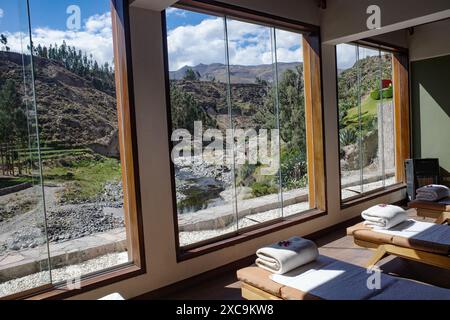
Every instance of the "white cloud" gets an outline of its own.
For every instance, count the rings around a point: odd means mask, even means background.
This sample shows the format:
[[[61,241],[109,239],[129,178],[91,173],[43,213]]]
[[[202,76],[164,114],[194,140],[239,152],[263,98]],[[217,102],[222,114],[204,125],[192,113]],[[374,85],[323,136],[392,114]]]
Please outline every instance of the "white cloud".
[[[3,18],[4,16],[4,11],[1,7],[0,9],[0,18]]]
[[[170,70],[177,70],[187,65],[192,66],[200,64],[225,63],[225,44],[224,23],[222,18],[205,19],[196,25],[180,26],[168,32],[168,46]],[[230,20],[228,23],[228,31],[230,64],[239,65],[252,65],[269,64],[273,62],[271,33],[270,28],[238,21]],[[277,40],[277,56],[279,62],[290,62],[303,61],[302,52],[302,42],[301,35],[285,31],[277,30],[276,34]]]
[[[167,9],[166,10],[166,14],[169,15],[175,15],[181,17],[186,17],[187,15],[187,11],[181,9],[171,7]]]
[[[360,60],[368,57],[375,56],[379,56],[379,51],[375,49],[372,49],[364,47],[358,47],[354,45],[346,44],[339,44],[336,51],[337,57],[337,63],[338,69],[347,69],[353,66],[356,62],[358,58],[358,54]]]
[[[351,67],[356,63],[357,57],[357,47],[353,45],[343,44],[339,44],[341,45],[337,45],[336,49],[337,61],[337,65],[338,69],[347,69]]]
[[[33,42],[35,46],[39,45],[48,47],[55,44],[61,45],[65,40],[68,46],[75,46],[77,50],[81,50],[87,53],[88,57],[91,53],[96,61],[102,64],[106,62],[111,63],[113,60],[113,47],[112,30],[111,13],[107,13],[100,15],[95,15],[90,17],[84,22],[84,26],[80,31],[64,30],[60,30],[43,27],[36,28],[32,30],[32,34]],[[8,39],[8,46],[10,46],[12,51],[22,52],[22,42],[24,43],[23,48],[27,47],[26,40],[21,32],[10,33],[5,33]]]

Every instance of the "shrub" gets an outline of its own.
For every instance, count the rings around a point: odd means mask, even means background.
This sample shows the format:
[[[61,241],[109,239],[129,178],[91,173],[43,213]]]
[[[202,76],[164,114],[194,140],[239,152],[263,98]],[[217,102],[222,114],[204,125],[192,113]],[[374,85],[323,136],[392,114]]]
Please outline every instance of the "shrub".
[[[372,99],[376,100],[380,100],[380,94],[379,89],[375,89],[371,91],[370,96]]]
[[[346,146],[356,143],[358,139],[358,135],[356,131],[352,128],[348,127],[340,130],[339,133],[340,145],[343,146],[341,147]]]
[[[265,182],[255,182],[251,185],[252,193],[255,197],[259,197],[271,194],[277,193],[280,190],[275,186]]]
[[[305,153],[297,149],[286,149],[282,150],[280,159],[281,161],[281,174],[282,184],[283,188],[288,190],[296,188],[300,188],[306,186],[305,180],[307,173],[307,168],[306,157]]]
[[[393,87],[391,86],[387,87],[389,88],[383,89],[382,95],[384,99],[388,99],[393,98]]]

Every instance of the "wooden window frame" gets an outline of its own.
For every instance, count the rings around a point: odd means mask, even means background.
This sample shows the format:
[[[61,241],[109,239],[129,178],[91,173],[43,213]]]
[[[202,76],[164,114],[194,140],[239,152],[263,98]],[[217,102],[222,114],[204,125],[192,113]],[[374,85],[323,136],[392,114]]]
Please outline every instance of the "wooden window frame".
[[[339,185],[341,209],[343,209],[383,196],[406,189],[406,178],[404,172],[404,161],[410,157],[411,153],[410,111],[409,94],[409,52],[407,48],[396,46],[380,41],[372,39],[364,39],[352,42],[349,44],[390,52],[392,56],[392,62],[394,113],[395,158],[395,173],[396,183],[392,185],[375,189],[347,199],[342,199],[342,184],[341,167],[339,167]],[[337,55],[337,46],[335,46],[336,84],[336,94],[337,108],[339,108],[338,76]],[[339,134],[337,134],[338,146],[338,159],[340,159],[340,145]],[[337,119],[339,129],[339,116]]]
[[[69,289],[66,283],[48,284],[22,292],[1,298],[0,300],[20,299],[35,300],[54,300],[67,298],[146,273],[146,269],[140,191],[137,140],[134,101],[129,16],[129,6],[132,0],[110,0],[111,7],[115,73],[119,136],[123,186],[125,222],[128,255],[130,262],[126,264],[107,269],[81,277],[80,289]]]
[[[309,185],[309,200],[311,209],[286,217],[275,219],[250,227],[240,229],[234,232],[183,247],[180,246],[179,237],[176,190],[174,175],[175,170],[171,160],[171,173],[173,215],[177,262],[181,262],[271,233],[321,217],[327,214],[326,178],[323,105],[321,55],[320,27],[313,25],[244,8],[219,2],[207,0],[182,0],[173,5],[173,7],[218,16],[227,16],[238,20],[285,30],[302,34],[303,42],[305,94],[305,112],[307,143],[308,173]],[[162,21],[166,90],[166,99],[169,143],[171,151],[174,145],[170,138],[172,133],[169,71],[168,64],[168,57],[166,19],[164,10],[161,15]]]

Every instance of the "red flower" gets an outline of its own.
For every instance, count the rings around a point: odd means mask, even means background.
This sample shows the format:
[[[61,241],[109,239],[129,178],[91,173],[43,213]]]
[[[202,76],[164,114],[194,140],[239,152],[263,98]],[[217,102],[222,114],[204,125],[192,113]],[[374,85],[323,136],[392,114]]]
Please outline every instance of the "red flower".
[[[392,86],[392,80],[388,79],[383,79],[382,82],[382,88],[385,89],[389,87],[391,84]]]
[[[291,243],[290,241],[280,241],[278,244],[278,246],[283,247],[288,247],[292,244]]]

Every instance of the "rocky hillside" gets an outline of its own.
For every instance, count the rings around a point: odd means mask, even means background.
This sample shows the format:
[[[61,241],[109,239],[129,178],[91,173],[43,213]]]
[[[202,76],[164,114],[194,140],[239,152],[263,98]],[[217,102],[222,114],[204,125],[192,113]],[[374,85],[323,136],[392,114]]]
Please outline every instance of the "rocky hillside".
[[[359,91],[364,95],[369,94],[372,89],[379,85],[380,71],[379,57],[377,56],[362,59],[356,63],[350,68],[344,70],[340,70],[338,78],[339,94],[341,99],[348,99],[356,97]],[[392,79],[391,60],[390,55],[382,55],[381,71],[383,79]],[[358,75],[361,75],[361,89],[358,88]]]
[[[118,156],[117,127],[117,116],[115,96],[110,92],[105,92],[95,89],[92,82],[69,71],[60,63],[50,59],[35,58],[35,88],[41,144],[56,145],[69,147],[82,146],[88,146],[105,155]],[[18,92],[24,95],[22,55],[16,53],[8,52],[0,52],[0,86],[4,83],[7,78],[15,81]],[[29,62],[26,62],[25,70],[29,70]]]
[[[232,83],[254,84],[256,79],[259,79],[271,82],[274,74],[273,65],[269,64],[267,65],[248,66],[234,65],[230,65],[231,79]],[[227,82],[227,67],[223,64],[216,63],[208,65],[202,64],[192,67],[186,66],[176,71],[170,72],[170,78],[173,80],[182,80],[187,71],[185,70],[191,69],[200,75],[200,80],[207,81],[215,80],[219,82]],[[278,72],[281,76],[287,69],[293,69],[301,63],[278,63]]]
[[[216,121],[219,129],[224,130],[229,127],[229,112],[227,104],[227,86],[225,83],[208,81],[172,80],[171,85],[175,86],[183,92],[194,97],[197,104],[207,114]],[[269,90],[268,86],[260,84],[251,84],[240,83],[236,84],[231,84],[231,99],[233,108],[232,111],[236,127],[253,127],[252,119],[257,110],[264,105]]]

